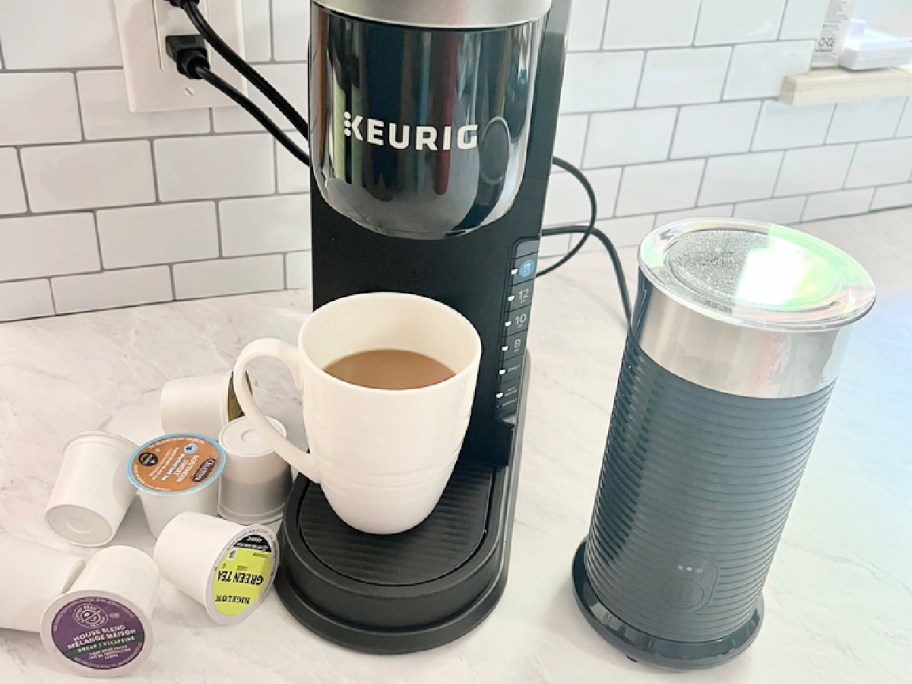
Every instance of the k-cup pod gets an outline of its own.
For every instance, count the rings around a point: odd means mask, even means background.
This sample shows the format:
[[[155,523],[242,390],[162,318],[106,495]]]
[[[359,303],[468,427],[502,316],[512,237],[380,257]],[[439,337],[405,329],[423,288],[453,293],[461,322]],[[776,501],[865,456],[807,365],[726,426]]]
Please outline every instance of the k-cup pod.
[[[129,480],[139,492],[149,529],[157,538],[168,522],[181,513],[192,511],[210,515],[218,515],[218,481],[225,466],[225,455],[221,447],[209,438],[199,435],[182,434],[164,436],[151,441],[136,449],[126,468]]]
[[[101,432],[86,432],[73,437],[64,447],[63,460],[44,516],[47,524],[52,530],[72,543],[83,546],[103,546],[111,541],[118,529],[135,495],[135,490],[127,476],[126,467],[131,455],[137,448],[135,444],[119,436]]]
[[[261,604],[273,582],[278,565],[279,553],[275,534],[267,527],[259,525],[245,527],[226,520],[197,513],[183,513],[172,520],[164,529],[155,546],[154,558],[163,576],[185,594],[204,606],[209,616],[217,623],[227,625],[243,621]]]
[[[234,392],[232,372],[226,372],[204,376],[179,379],[167,383],[162,390],[160,402],[161,423],[166,434],[201,434],[216,440],[223,427],[232,421],[244,415]],[[249,377],[245,380],[250,385]]]
[[[266,523],[280,519],[292,486],[291,469],[287,462],[275,453],[258,433],[250,420],[245,417],[232,422],[222,430],[219,440],[228,460],[220,482],[219,513],[223,518],[242,524]],[[283,437],[287,434],[284,426],[272,417],[267,419]]]
[[[43,613],[51,602],[70,588],[84,566],[83,560],[65,553],[7,533],[0,533],[0,585],[3,591],[3,597],[0,601],[0,628],[39,632]]]
[[[153,644],[153,637],[150,619],[159,582],[159,574],[156,564],[148,555],[131,547],[115,546],[100,551],[89,561],[68,592],[54,600],[46,609],[41,620],[41,640],[52,658],[68,670],[84,676],[106,678],[124,676],[136,669],[148,656]]]

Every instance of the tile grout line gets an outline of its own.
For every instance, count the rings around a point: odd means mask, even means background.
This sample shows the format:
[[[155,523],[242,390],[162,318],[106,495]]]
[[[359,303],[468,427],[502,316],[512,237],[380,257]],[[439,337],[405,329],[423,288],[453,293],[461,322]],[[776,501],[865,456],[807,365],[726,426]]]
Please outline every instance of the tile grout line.
[[[60,315],[56,302],[56,298],[51,277],[44,278],[48,285],[49,290],[51,299],[52,307],[55,315]]]
[[[756,140],[760,125],[761,120],[769,102],[773,102],[775,100],[761,100],[754,125],[748,149],[749,152],[755,152]]]
[[[105,269],[102,251],[100,233],[98,226],[98,210],[96,209],[91,211],[93,223],[94,233],[96,241],[96,247],[98,256],[99,270],[98,272],[104,273],[106,269]]]
[[[33,214],[29,189],[26,180],[21,147],[18,146],[13,148],[15,150],[17,167],[19,172],[20,180],[22,184],[24,197],[26,205],[26,210],[22,215],[27,216]]]
[[[275,11],[272,0],[266,0],[267,5],[269,40],[270,63],[275,63],[275,57],[276,53],[275,46]]]
[[[73,82],[77,103],[77,115],[79,124],[81,140],[75,144],[83,144],[88,142],[86,135],[85,125],[82,104],[82,97],[80,93],[79,85],[76,71],[74,70],[65,72],[72,75]]]
[[[605,9],[603,17],[601,33],[599,44],[599,51],[601,52],[606,50],[606,43],[608,31],[608,21],[610,14],[611,4],[611,0],[609,0],[605,5]]]

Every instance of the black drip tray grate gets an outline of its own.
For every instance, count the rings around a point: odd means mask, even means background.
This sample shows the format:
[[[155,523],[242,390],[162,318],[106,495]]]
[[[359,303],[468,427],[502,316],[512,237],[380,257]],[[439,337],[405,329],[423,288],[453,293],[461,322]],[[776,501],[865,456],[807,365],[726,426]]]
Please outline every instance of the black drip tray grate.
[[[426,583],[442,577],[459,568],[471,558],[483,541],[487,524],[494,476],[491,466],[468,462],[459,462],[438,505],[429,517],[417,527],[402,534],[385,536],[369,535],[353,529],[340,520],[332,510],[319,486],[309,484],[304,494],[298,517],[298,533],[313,555],[332,570],[355,581],[382,586],[406,586]]]

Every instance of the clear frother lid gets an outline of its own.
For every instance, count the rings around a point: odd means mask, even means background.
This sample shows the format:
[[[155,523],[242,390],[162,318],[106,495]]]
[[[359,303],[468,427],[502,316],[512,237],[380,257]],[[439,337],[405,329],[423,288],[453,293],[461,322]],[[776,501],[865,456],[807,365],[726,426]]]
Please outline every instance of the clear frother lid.
[[[873,306],[875,298],[874,284],[865,269],[848,254],[824,241],[800,231],[772,224],[734,219],[698,219],[670,223],[650,233],[639,247],[640,269],[654,286],[680,304],[712,318],[741,326],[793,332],[830,329],[849,324],[864,316]]]

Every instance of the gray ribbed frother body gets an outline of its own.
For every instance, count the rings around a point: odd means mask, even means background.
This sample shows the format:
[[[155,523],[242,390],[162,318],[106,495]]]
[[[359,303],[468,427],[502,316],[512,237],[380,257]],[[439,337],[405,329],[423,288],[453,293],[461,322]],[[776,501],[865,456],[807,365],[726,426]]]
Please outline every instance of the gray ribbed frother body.
[[[573,571],[578,603],[592,626],[632,658],[679,669],[712,666],[732,658],[750,645],[762,620],[762,589],[836,379],[850,324],[873,306],[874,290],[867,275],[850,257],[823,242],[787,228],[727,219],[681,222],[657,230],[644,240],[640,253],[640,288],[633,326],[625,350],[589,534],[576,556]]]

